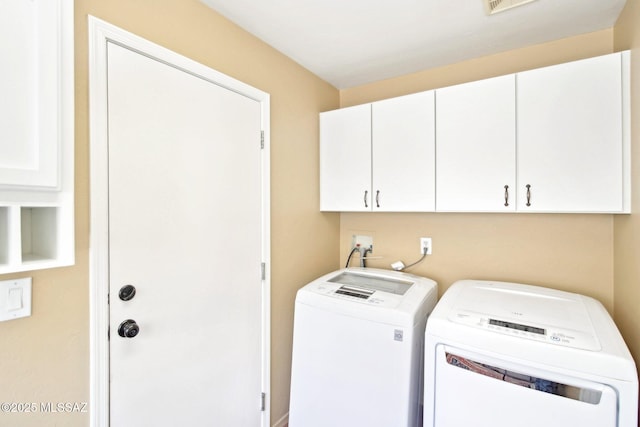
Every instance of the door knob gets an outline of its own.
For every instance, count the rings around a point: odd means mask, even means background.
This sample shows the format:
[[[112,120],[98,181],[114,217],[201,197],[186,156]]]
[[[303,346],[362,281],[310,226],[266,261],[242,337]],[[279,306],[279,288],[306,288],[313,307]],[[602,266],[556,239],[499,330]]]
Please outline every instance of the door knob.
[[[138,335],[139,331],[139,327],[136,322],[136,321],[131,319],[127,319],[120,324],[118,329],[118,333],[121,337],[128,338],[133,338]]]
[[[128,301],[132,299],[135,296],[136,292],[136,288],[132,285],[129,284],[122,287],[119,292],[119,298],[123,301]]]

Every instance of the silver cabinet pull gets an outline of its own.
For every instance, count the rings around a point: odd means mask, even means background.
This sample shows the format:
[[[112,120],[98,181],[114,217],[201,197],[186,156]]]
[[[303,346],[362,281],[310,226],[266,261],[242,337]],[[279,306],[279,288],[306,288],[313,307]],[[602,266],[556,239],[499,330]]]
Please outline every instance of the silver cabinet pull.
[[[527,191],[526,193],[526,197],[527,201],[526,206],[531,206],[531,202],[530,204],[531,198],[531,190],[530,192],[531,185],[527,184],[526,187]]]
[[[379,199],[380,192],[378,189],[376,192],[376,207],[379,208],[380,208]]]
[[[365,190],[364,195],[364,202],[365,208],[368,208],[368,204],[367,202],[368,196],[367,198],[368,194],[368,190]]]
[[[505,200],[504,206],[507,207],[509,206],[508,200],[509,196],[508,190],[509,186],[507,185],[505,185],[504,188],[504,202]]]

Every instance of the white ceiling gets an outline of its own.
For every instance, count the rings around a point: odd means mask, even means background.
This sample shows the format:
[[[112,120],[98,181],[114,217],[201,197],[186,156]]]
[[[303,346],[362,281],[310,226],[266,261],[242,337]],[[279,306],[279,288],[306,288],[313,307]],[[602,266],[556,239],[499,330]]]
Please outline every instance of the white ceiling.
[[[490,16],[485,13],[483,0],[201,0],[206,4],[233,22],[264,41],[339,89],[351,87],[482,56],[612,27],[627,0],[539,0]]]

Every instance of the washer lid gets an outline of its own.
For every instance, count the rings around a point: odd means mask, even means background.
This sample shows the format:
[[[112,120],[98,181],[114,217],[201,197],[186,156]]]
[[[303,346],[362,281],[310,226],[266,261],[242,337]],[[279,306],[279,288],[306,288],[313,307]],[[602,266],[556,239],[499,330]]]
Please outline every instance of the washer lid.
[[[597,351],[601,346],[583,299],[580,295],[546,288],[511,283],[497,282],[469,281],[460,291],[452,307],[449,317],[450,321],[476,327],[495,332],[571,347]]]

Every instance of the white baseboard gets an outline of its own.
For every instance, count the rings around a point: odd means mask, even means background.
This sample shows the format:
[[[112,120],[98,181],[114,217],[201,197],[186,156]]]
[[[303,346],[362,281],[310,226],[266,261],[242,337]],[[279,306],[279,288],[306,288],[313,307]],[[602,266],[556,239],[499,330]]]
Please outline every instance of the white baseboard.
[[[288,425],[288,421],[289,415],[287,412],[286,414],[279,419],[279,420],[274,423],[272,427],[284,427]]]

